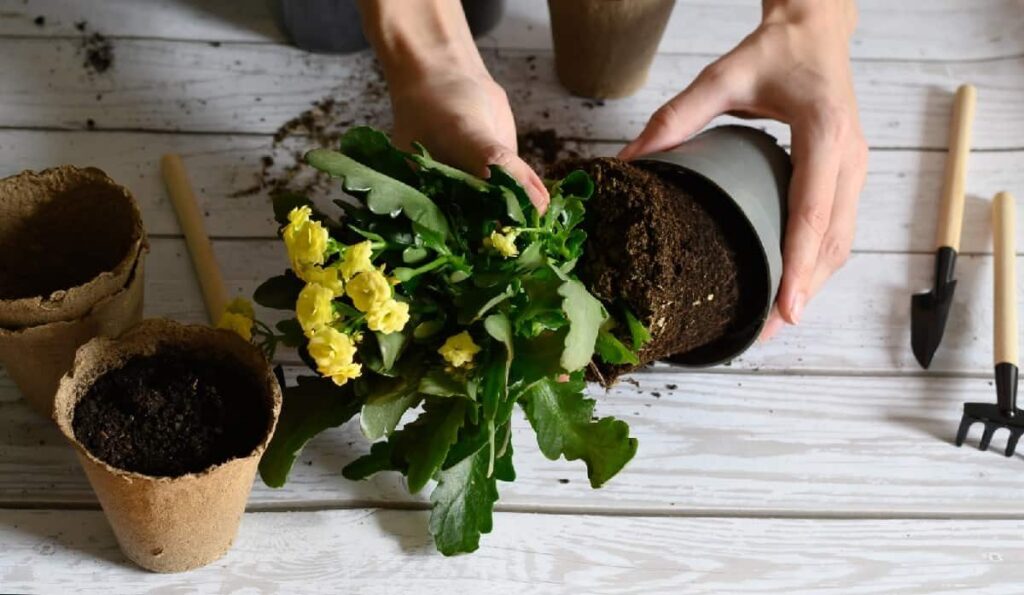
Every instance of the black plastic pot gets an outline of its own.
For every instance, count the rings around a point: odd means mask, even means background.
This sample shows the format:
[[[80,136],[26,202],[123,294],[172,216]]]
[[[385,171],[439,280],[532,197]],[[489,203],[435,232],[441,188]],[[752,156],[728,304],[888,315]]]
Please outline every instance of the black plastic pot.
[[[363,32],[356,0],[281,0],[278,4],[278,21],[292,43],[301,49],[313,52],[336,53],[351,53],[367,48],[369,44]],[[486,34],[500,21],[505,9],[505,0],[462,0],[467,20],[474,37]]]

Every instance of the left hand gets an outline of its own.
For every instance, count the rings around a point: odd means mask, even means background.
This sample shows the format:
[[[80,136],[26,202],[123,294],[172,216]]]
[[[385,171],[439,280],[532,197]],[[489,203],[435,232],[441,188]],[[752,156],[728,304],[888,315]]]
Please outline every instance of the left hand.
[[[619,157],[626,160],[648,153],[669,149],[697,133],[716,116],[726,113],[748,117],[767,117],[787,123],[791,128],[793,172],[789,195],[789,214],[783,248],[783,276],[776,303],[762,334],[763,341],[774,335],[785,323],[798,324],[806,304],[830,276],[844,264],[850,252],[855,232],[857,203],[866,174],[867,148],[860,126],[849,62],[848,44],[857,20],[853,0],[808,4],[798,0],[766,0],[763,23],[728,54],[706,67],[692,84],[656,111],[640,135],[620,152]]]

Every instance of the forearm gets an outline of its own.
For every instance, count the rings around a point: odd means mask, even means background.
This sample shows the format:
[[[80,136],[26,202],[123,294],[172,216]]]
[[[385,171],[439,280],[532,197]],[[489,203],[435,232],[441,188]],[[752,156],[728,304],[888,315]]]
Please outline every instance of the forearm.
[[[472,37],[459,0],[359,0],[364,30],[375,50],[387,80],[392,83],[420,78],[432,72],[457,70],[477,74],[485,74],[486,70]]]
[[[832,31],[836,31],[848,37],[852,36],[857,24],[858,14],[856,0],[762,0],[763,21],[765,24],[784,23],[816,22]]]

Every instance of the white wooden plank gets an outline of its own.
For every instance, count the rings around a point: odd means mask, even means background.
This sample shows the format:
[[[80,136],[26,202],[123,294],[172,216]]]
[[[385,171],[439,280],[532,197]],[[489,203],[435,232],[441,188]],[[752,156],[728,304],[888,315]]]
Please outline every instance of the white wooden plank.
[[[637,386],[624,382],[607,394],[592,386],[598,414],[626,419],[640,444],[637,456],[619,476],[599,490],[590,489],[583,464],[546,460],[537,449],[533,431],[518,414],[513,424],[518,480],[501,486],[501,510],[598,511],[617,513],[865,516],[1024,517],[1024,504],[1019,497],[1024,480],[1014,469],[1020,462],[974,448],[981,430],[975,427],[967,446],[958,450],[952,444],[963,401],[994,401],[994,389],[987,379],[743,375],[694,373],[663,369],[635,375]],[[0,378],[0,504],[67,505],[96,503],[72,453],[53,426],[27,409],[8,379]],[[321,435],[304,450],[287,486],[269,490],[258,479],[250,503],[251,510],[387,505],[426,506],[427,494],[409,495],[396,474],[385,474],[363,482],[351,482],[340,477],[340,468],[369,449],[355,422]],[[994,449],[1006,443],[1001,433],[994,438]]]
[[[72,0],[0,0],[0,36],[78,36],[74,23],[84,19],[107,35],[118,37],[144,37],[173,39],[260,42],[282,42],[284,37],[275,24],[272,1],[220,0],[201,2],[176,2],[169,0],[111,0],[86,4]],[[1024,51],[1021,33],[1024,17],[1017,4],[1006,0],[905,0],[897,4],[887,0],[860,0],[860,23],[850,51],[855,59],[882,59],[977,60],[1016,55]],[[728,51],[760,22],[760,0],[679,0],[660,45],[660,52],[718,54]],[[509,49],[542,50],[551,48],[549,17],[545,0],[517,0],[506,3],[506,15],[495,30],[477,41],[482,46]],[[42,27],[33,22],[41,15],[47,20]]]
[[[0,93],[0,127],[85,128],[90,118],[98,128],[268,133],[309,106],[311,101],[330,94],[340,102],[339,113],[353,121],[386,125],[391,115],[369,54],[345,57],[312,55],[274,45],[245,45],[212,47],[204,43],[128,40],[119,41],[115,66],[104,75],[91,76],[84,72],[72,40],[0,38],[0,66],[8,74]],[[1018,98],[1024,95],[1024,56],[1001,60],[963,63],[882,61],[854,65],[864,130],[872,147],[909,148],[945,148],[952,89],[966,79],[979,88],[979,108],[974,135],[975,149],[1020,148],[1020,135],[1015,132],[1024,120],[1024,108]],[[485,51],[496,78],[507,87],[521,125],[527,128],[552,127],[565,137],[621,141],[636,135],[654,110],[691,80],[709,60],[703,56],[661,55],[656,59],[648,85],[633,97],[598,106],[567,95],[554,79],[550,52]],[[765,122],[766,128],[786,143],[789,128],[774,122]]]
[[[626,594],[695,593],[934,593],[957,592],[1016,593],[1024,576],[1024,552],[1019,535],[1024,526],[1020,521],[818,521],[762,519],[681,519],[509,514],[496,515],[494,531],[475,554],[446,559],[432,551],[424,512],[354,510],[251,514],[244,517],[238,539],[226,557],[205,568],[183,574],[157,575],[139,571],[123,558],[100,512],[92,511],[0,511],[0,582],[6,590],[35,592],[122,593],[188,592],[193,593],[436,593],[553,594],[560,593]]]
[[[156,168],[161,154],[174,151],[182,155],[201,200],[209,233],[215,237],[274,237],[276,230],[266,193],[232,196],[254,184],[262,155],[273,154],[278,160],[277,168],[295,161],[283,150],[271,151],[271,137],[139,133],[30,131],[0,130],[0,177],[26,169],[40,169],[64,162],[98,166],[133,190],[141,205],[145,221],[150,234],[177,235],[181,233]],[[926,252],[933,250],[944,152],[876,151],[870,155],[869,175],[862,195],[855,251]],[[966,253],[991,253],[989,199],[999,190],[1007,189],[1024,193],[1024,171],[1018,166],[1024,159],[1024,151],[974,153],[970,158],[967,188],[969,197],[965,210],[961,250]],[[615,155],[621,143],[569,143],[573,148],[586,154]],[[1024,252],[1024,225],[1018,225],[1018,246]],[[303,148],[297,139],[295,149]]]

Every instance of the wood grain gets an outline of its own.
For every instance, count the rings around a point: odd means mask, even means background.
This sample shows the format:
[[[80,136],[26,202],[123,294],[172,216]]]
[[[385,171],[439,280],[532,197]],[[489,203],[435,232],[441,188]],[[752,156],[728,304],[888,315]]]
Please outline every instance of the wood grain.
[[[281,124],[309,107],[312,101],[328,95],[336,98],[341,119],[387,126],[389,119],[388,103],[369,53],[347,56],[313,55],[280,46],[243,44],[212,48],[209,44],[132,39],[119,41],[116,65],[104,75],[87,75],[73,40],[0,38],[0,64],[7,76],[0,90],[0,126],[84,129],[91,119],[98,128],[219,133],[271,133]],[[854,72],[864,131],[871,147],[944,149],[953,90],[965,80],[978,87],[979,115],[975,125],[973,146],[978,149],[1021,149],[1020,135],[1015,132],[1024,122],[1024,56],[981,62],[919,62],[899,60],[855,63]],[[555,81],[551,53],[546,51],[488,50],[483,53],[495,77],[506,87],[521,127],[549,127],[566,137],[623,142],[638,133],[656,108],[679,91],[710,61],[706,56],[660,54],[655,60],[648,84],[632,98],[598,104],[569,96]],[[774,121],[755,121],[784,142],[788,142],[788,127]],[[736,121],[726,116],[721,122]]]
[[[0,584],[12,591],[110,593],[112,589],[134,593],[321,592],[375,594],[411,593],[588,594],[641,595],[687,593],[928,593],[961,592],[1016,593],[1024,576],[1024,551],[1019,536],[1024,523],[972,521],[824,521],[714,518],[684,519],[508,514],[497,514],[493,534],[484,537],[482,549],[472,555],[446,559],[431,551],[424,512],[355,510],[247,514],[235,545],[225,558],[203,569],[183,574],[157,575],[141,572],[123,560],[99,511],[0,511]]]
[[[1024,504],[1019,497],[1024,480],[999,452],[977,450],[978,428],[961,450],[951,444],[964,401],[995,401],[990,379],[744,375],[683,372],[677,369],[659,369],[635,375],[636,386],[624,382],[607,394],[592,386],[598,414],[626,419],[640,443],[638,454],[623,473],[598,491],[590,489],[582,464],[547,460],[538,452],[532,428],[517,414],[514,421],[517,481],[501,487],[501,510],[681,514],[802,515],[857,517],[1024,517]],[[25,502],[38,506],[96,504],[74,456],[52,425],[29,411],[7,378],[0,377],[0,504]],[[395,474],[385,474],[364,482],[351,482],[340,477],[340,469],[370,447],[355,422],[321,435],[303,452],[286,488],[274,490],[257,483],[250,502],[250,510],[371,506],[426,506],[426,494],[410,496]],[[997,433],[995,451],[1006,437]],[[289,376],[302,371],[291,367]]]
[[[283,43],[285,37],[277,28],[271,2],[253,2],[249,0],[208,0],[201,2],[177,2],[173,0],[106,0],[86,5],[77,0],[33,0],[29,5],[20,0],[0,0],[0,36],[79,36],[73,24],[84,19],[107,35],[118,37],[136,37],[229,42]],[[896,4],[889,0],[859,0],[860,19],[850,52],[855,59],[979,60],[1011,56],[1024,52],[1024,41],[1019,33],[1024,25],[1024,14],[1013,0],[904,0]],[[760,17],[760,0],[678,0],[659,49],[662,53],[720,54],[729,50],[758,24]],[[506,15],[493,32],[477,40],[481,46],[508,49],[543,50],[552,48],[546,0],[517,0],[506,3]],[[47,19],[41,28],[33,22],[39,15]]]

